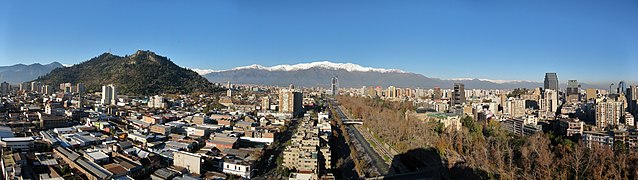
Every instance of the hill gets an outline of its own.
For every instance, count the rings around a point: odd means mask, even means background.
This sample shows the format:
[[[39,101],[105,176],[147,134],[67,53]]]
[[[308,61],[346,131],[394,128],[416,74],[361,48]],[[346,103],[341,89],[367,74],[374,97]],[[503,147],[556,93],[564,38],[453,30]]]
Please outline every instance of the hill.
[[[9,66],[0,66],[0,82],[19,83],[33,80],[52,71],[54,69],[59,68],[64,66],[56,61],[52,63],[43,65],[44,64],[36,63],[28,65],[22,64],[17,64]]]
[[[131,55],[127,55],[123,57],[107,53],[102,54],[89,60],[70,67],[59,68],[52,71],[48,74],[37,79],[47,84],[55,85],[66,82],[77,83],[83,83],[88,91],[101,91],[101,86],[109,84],[115,84],[121,94],[130,94],[149,95],[165,93],[179,93],[183,94],[197,92],[209,92],[221,90],[195,72],[185,68],[179,67],[166,57],[160,56],[150,51],[144,51],[140,50]]]

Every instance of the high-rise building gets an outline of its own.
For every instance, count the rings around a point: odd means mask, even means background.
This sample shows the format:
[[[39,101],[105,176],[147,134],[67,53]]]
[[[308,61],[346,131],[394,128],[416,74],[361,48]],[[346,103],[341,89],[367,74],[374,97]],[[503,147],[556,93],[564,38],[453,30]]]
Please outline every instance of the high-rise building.
[[[117,98],[118,100],[117,93],[117,88],[112,84],[108,84],[110,85],[102,86],[102,96],[101,103],[104,105],[113,105],[117,104]]]
[[[636,92],[637,94],[637,90],[635,85],[631,85],[626,91],[627,93],[626,97],[628,105],[628,109],[627,110],[630,114],[634,115],[638,113],[638,102]]]
[[[383,96],[383,92],[381,87],[380,86],[376,86],[375,90],[378,97],[379,95],[379,97]]]
[[[86,90],[84,84],[80,83],[77,83],[75,87],[75,89],[76,87],[75,92],[79,94],[84,94]]]
[[[165,102],[163,97],[158,95],[154,95],[156,96],[149,97],[149,99],[148,104],[147,102],[148,107],[155,108],[167,108],[168,106],[169,105]]]
[[[586,89],[586,95],[587,101],[593,100],[597,98],[597,90],[593,88],[590,88]]]
[[[436,100],[440,100],[442,96],[441,88],[439,87],[435,87],[434,90],[433,95],[433,99]]]
[[[546,73],[544,81],[544,89],[550,89],[556,91],[560,90],[559,89],[559,83],[558,78],[556,73]]]
[[[541,110],[545,110],[543,111],[547,114],[544,114],[545,116],[554,117],[556,112],[557,112],[559,104],[558,92],[554,90],[550,89],[545,89],[544,92],[541,103]]]
[[[631,85],[629,91],[628,89],[628,94],[630,95],[626,96],[632,100],[638,100],[638,87],[635,85]]]
[[[611,126],[616,126],[620,124],[620,119],[623,114],[624,111],[623,102],[618,102],[611,99],[607,99],[602,101],[601,101],[596,104],[595,112],[595,116],[596,126],[602,130],[604,128]]]
[[[505,104],[503,107],[504,113],[509,115],[514,118],[524,116],[525,114],[525,99],[515,98],[510,97],[510,98],[506,100]]]
[[[567,97],[567,101],[572,102],[578,102],[579,100],[580,93],[579,92],[579,82],[578,84],[577,80],[568,80],[567,87],[567,92],[566,90]]]
[[[299,115],[303,110],[303,96],[302,92],[298,91],[294,89],[281,89],[279,95],[279,112],[286,113],[292,113],[296,115]]]
[[[451,98],[450,99],[450,106],[462,105],[466,101],[465,97],[465,93],[464,84],[462,83],[454,83],[454,86]]]
[[[71,83],[63,83],[59,85],[60,91],[64,92],[64,93],[68,94],[72,93],[76,90]]]
[[[26,82],[22,82],[24,83],[20,83],[20,87],[19,87],[21,92],[26,92],[31,90],[30,83]]]
[[[337,78],[336,76],[332,78],[331,81],[331,94],[334,96],[338,94],[338,76]]]
[[[618,85],[617,92],[619,94],[627,94],[626,89],[627,91],[626,87],[626,83],[624,81],[620,81]]]
[[[261,108],[263,110],[269,110],[270,108],[270,97],[268,96],[264,96],[266,97],[262,97]]]
[[[386,93],[386,97],[390,97],[393,98],[397,97],[397,92],[396,87],[392,86],[389,86]]]
[[[42,83],[34,81],[35,82],[31,82],[31,92],[42,92]]]
[[[0,84],[0,94],[2,95],[6,95],[10,93],[10,90],[11,88],[9,84],[10,83],[4,82]]]
[[[42,94],[46,95],[50,95],[53,94],[53,87],[49,85],[46,85],[42,86]]]

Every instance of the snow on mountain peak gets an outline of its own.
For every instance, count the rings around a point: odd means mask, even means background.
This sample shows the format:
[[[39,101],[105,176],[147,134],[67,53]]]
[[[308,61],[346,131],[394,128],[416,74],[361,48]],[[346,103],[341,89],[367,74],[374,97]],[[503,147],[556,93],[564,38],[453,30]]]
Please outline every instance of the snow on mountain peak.
[[[474,80],[485,81],[499,84],[510,83],[521,83],[528,82],[532,82],[534,81],[520,80],[499,80],[487,79],[469,78],[453,78],[448,80],[457,81],[470,81]]]
[[[399,73],[405,73],[404,71],[396,69],[384,69],[380,68],[364,67],[360,65],[351,63],[337,63],[326,61],[319,61],[317,62],[303,63],[291,65],[287,64],[279,65],[268,67],[257,64],[253,64],[248,66],[237,67],[230,70],[236,70],[253,69],[271,71],[294,71],[305,70],[313,68],[321,68],[335,70],[345,70],[351,72],[373,72],[388,73],[392,72]],[[213,72],[220,72],[220,70],[209,70],[195,69],[191,69],[202,75],[207,74]],[[229,70],[221,70],[222,71],[231,71]]]

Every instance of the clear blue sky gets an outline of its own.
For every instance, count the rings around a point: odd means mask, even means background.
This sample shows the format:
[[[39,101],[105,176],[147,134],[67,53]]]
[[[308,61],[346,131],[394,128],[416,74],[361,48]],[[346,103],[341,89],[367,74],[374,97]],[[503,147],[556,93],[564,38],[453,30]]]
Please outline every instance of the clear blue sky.
[[[496,79],[541,81],[545,72],[557,72],[560,80],[577,79],[582,82],[600,82],[625,80],[633,84],[638,83],[638,0],[547,0],[457,1],[453,0],[323,1],[290,0],[286,1],[245,0],[181,1],[62,1],[16,1],[0,1],[0,65],[58,61],[64,64],[72,64],[89,59],[109,50],[118,55],[130,54],[139,49],[148,49],[168,57],[181,66],[202,69],[225,69],[252,64],[273,65],[327,60],[335,62],[350,62],[372,67],[395,68],[439,78],[459,78],[466,77]]]

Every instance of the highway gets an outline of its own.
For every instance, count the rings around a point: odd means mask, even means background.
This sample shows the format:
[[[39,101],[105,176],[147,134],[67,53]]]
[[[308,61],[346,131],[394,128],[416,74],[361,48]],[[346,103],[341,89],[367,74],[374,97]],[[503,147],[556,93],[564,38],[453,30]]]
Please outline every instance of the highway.
[[[389,166],[386,163],[384,159],[377,153],[365,139],[357,129],[353,127],[355,125],[347,125],[346,128],[349,132],[355,136],[351,137],[353,138],[359,142],[362,146],[365,152],[364,153],[366,154],[372,159],[373,163],[372,163],[379,171],[379,173],[383,175],[388,174],[389,170]],[[340,108],[339,106],[336,106],[333,100],[330,100],[332,105],[340,119],[348,119],[348,118],[343,112]]]

